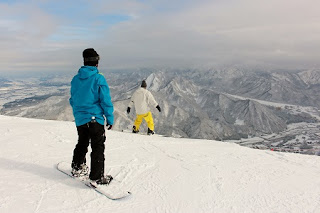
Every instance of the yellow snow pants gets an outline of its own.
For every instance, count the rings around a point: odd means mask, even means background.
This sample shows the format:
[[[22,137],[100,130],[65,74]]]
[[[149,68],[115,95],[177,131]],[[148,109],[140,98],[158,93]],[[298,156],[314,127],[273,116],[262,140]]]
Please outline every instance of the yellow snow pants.
[[[154,131],[154,126],[152,114],[153,113],[149,112],[145,114],[138,114],[134,123],[134,125],[136,128],[136,130],[139,130],[139,128],[143,120],[144,119],[147,123],[148,128],[153,131]]]

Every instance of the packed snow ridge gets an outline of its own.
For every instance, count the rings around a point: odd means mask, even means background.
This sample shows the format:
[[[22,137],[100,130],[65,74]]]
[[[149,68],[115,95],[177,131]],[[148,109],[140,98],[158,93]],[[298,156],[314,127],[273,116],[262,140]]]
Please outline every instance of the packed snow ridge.
[[[120,201],[112,201],[56,170],[55,165],[61,161],[70,161],[72,157],[72,152],[77,140],[77,132],[73,122],[32,119],[4,116],[0,116],[0,173],[0,213],[23,212],[69,213],[77,212],[157,213],[155,212],[190,213],[227,212],[317,212],[320,207],[319,195],[320,191],[320,158],[316,156],[274,152],[267,150],[257,150],[248,148],[232,143],[207,140],[163,137],[155,135],[151,136],[114,131],[107,131],[107,137],[105,154],[106,160],[105,171],[121,183],[121,187],[132,192],[132,196]],[[90,154],[86,158],[90,163]]]

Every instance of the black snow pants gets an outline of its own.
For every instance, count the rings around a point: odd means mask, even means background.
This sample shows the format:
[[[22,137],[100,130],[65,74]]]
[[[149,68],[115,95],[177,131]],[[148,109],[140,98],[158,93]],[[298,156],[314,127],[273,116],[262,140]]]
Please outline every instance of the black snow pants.
[[[104,158],[105,143],[104,145],[106,139],[104,126],[94,121],[85,124],[77,127],[78,135],[78,142],[75,148],[73,153],[72,168],[79,168],[81,164],[86,163],[86,154],[88,151],[89,142],[91,142],[91,150],[92,148],[91,157],[91,169],[89,177],[92,180],[96,180],[100,178],[104,175],[104,166],[105,156]]]

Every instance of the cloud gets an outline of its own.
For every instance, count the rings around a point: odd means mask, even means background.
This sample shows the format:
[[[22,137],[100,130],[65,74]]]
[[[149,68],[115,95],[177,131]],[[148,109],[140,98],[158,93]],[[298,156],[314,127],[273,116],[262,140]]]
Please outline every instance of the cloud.
[[[250,0],[242,1],[205,1],[191,7],[169,13],[156,12],[151,16],[146,16],[120,24],[107,31],[105,36],[106,42],[105,48],[111,52],[107,55],[114,61],[123,61],[122,65],[134,62],[134,65],[150,65],[158,63],[164,66],[185,65],[217,64],[248,63],[262,63],[288,68],[319,65],[318,59],[320,55],[319,43],[320,39],[320,16],[317,10],[320,6],[320,2],[313,0],[302,1],[295,0],[288,2],[284,0],[256,1]],[[110,64],[111,67],[117,64]]]
[[[320,3],[316,0],[293,0],[289,2],[285,0],[271,0],[267,1],[245,0],[239,1],[235,0],[225,1],[220,0],[178,1],[132,1],[126,0],[86,1],[82,0],[79,8],[73,4],[74,11],[70,10],[67,16],[58,12],[54,13],[34,5],[29,6],[18,4],[9,6],[4,4],[0,4],[0,9],[7,12],[0,15],[1,43],[7,51],[2,67],[14,61],[22,61],[20,65],[16,64],[12,69],[16,69],[22,65],[43,69],[70,69],[79,66],[82,62],[81,53],[84,48],[91,47],[96,48],[102,58],[100,66],[108,68],[168,67],[210,66],[240,64],[262,64],[282,68],[301,68],[319,66],[320,46],[320,17],[318,10]],[[51,64],[47,68],[44,64]]]
[[[38,8],[28,4],[18,3],[13,5],[5,4],[0,4],[0,10],[2,11],[0,15],[0,44],[3,50],[0,52],[1,62],[1,66],[3,70],[10,70],[11,65],[17,64],[24,61],[27,56],[41,50],[45,46],[44,41],[47,37],[53,33],[57,27],[57,23],[53,20],[55,19]]]
[[[106,0],[102,1],[97,1],[97,6],[92,8],[92,10],[98,13],[103,14],[125,14],[129,16],[135,17],[143,11],[150,9],[147,5],[141,2],[133,0]]]

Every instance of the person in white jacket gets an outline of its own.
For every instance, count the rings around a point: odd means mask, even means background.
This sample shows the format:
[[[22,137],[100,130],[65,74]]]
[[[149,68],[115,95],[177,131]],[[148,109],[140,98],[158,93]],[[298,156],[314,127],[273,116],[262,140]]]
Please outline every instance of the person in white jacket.
[[[153,96],[150,91],[147,90],[147,85],[145,80],[143,80],[140,88],[136,90],[133,94],[131,98],[131,100],[127,109],[127,113],[129,114],[132,107],[134,106],[136,111],[136,119],[134,123],[133,129],[132,133],[137,133],[139,132],[139,128],[143,120],[143,119],[147,122],[148,130],[148,135],[150,135],[154,134],[154,124],[152,114],[150,111],[149,107],[154,107],[158,109],[160,113],[161,112],[161,108],[155,100]]]

